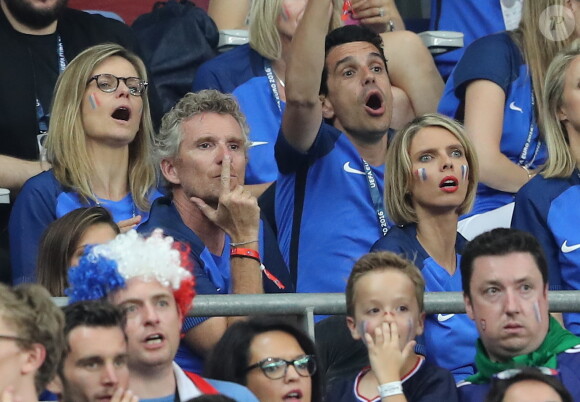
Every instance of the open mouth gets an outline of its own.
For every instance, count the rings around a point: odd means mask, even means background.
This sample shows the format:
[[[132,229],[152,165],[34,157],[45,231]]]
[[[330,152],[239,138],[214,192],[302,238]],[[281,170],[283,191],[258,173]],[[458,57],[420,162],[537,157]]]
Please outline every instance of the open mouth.
[[[145,343],[149,345],[153,345],[162,343],[164,339],[164,337],[160,334],[153,334],[145,338]]]
[[[453,192],[457,191],[459,182],[457,178],[453,176],[448,176],[442,179],[439,185],[439,186],[443,191],[448,192]]]
[[[368,94],[366,99],[365,106],[368,112],[373,115],[381,115],[384,110],[383,103],[383,99],[380,93],[373,91]]]
[[[120,107],[115,110],[111,116],[115,119],[118,120],[124,121],[128,121],[131,115],[131,114],[130,110],[126,107]]]
[[[294,390],[292,391],[287,393],[283,398],[285,400],[301,400],[303,396],[303,394],[301,390]]]

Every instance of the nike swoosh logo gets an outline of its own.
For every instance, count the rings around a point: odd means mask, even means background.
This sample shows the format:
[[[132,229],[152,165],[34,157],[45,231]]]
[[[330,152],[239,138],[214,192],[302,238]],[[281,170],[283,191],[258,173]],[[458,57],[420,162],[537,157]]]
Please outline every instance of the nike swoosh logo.
[[[250,147],[252,147],[262,145],[268,144],[268,142],[260,141],[252,141]]]
[[[439,322],[443,322],[448,320],[454,316],[456,314],[437,314],[437,319]]]
[[[509,106],[510,109],[516,111],[517,111],[523,114],[523,112],[522,108],[521,108],[517,106],[516,106],[515,102],[511,102]]]
[[[577,345],[572,348],[566,350],[565,353],[580,353],[580,345]]]
[[[365,173],[359,170],[350,167],[350,162],[346,162],[343,166],[343,168],[346,172],[356,174],[365,175]]]
[[[580,244],[573,245],[568,247],[567,240],[565,240],[561,247],[561,251],[564,253],[568,253],[574,251],[578,249],[580,249]]]

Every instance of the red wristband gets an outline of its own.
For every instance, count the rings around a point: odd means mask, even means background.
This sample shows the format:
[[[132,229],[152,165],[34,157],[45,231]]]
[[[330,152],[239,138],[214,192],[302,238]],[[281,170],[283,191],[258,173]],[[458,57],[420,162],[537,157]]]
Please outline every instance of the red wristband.
[[[234,247],[236,248],[231,248],[230,255],[232,257],[236,256],[237,257],[250,258],[255,260],[259,262],[261,262],[261,260],[259,252],[255,250],[246,248],[240,248]]]

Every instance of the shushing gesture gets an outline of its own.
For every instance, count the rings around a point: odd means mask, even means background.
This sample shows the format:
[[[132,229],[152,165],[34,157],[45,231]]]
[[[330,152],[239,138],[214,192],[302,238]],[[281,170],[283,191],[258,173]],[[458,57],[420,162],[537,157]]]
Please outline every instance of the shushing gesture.
[[[241,242],[258,239],[260,211],[256,198],[247,189],[246,191],[242,185],[238,185],[231,190],[231,155],[225,155],[222,163],[220,191],[218,205],[215,209],[206,203],[201,199],[196,197],[189,198],[202,212],[207,218],[229,235],[233,242]]]
[[[139,402],[139,398],[129,390],[124,390],[123,388],[119,387],[115,392],[112,397],[111,402]]]

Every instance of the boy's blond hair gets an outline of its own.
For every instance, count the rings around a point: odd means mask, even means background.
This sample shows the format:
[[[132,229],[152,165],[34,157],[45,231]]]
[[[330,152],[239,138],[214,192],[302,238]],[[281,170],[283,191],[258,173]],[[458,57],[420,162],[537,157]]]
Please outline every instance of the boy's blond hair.
[[[419,269],[410,261],[391,252],[382,251],[378,252],[369,253],[360,258],[355,264],[348,279],[346,289],[346,300],[347,316],[354,317],[355,303],[355,287],[359,279],[368,273],[392,270],[400,271],[408,277],[414,285],[416,297],[420,312],[424,312],[424,297],[425,281]]]

